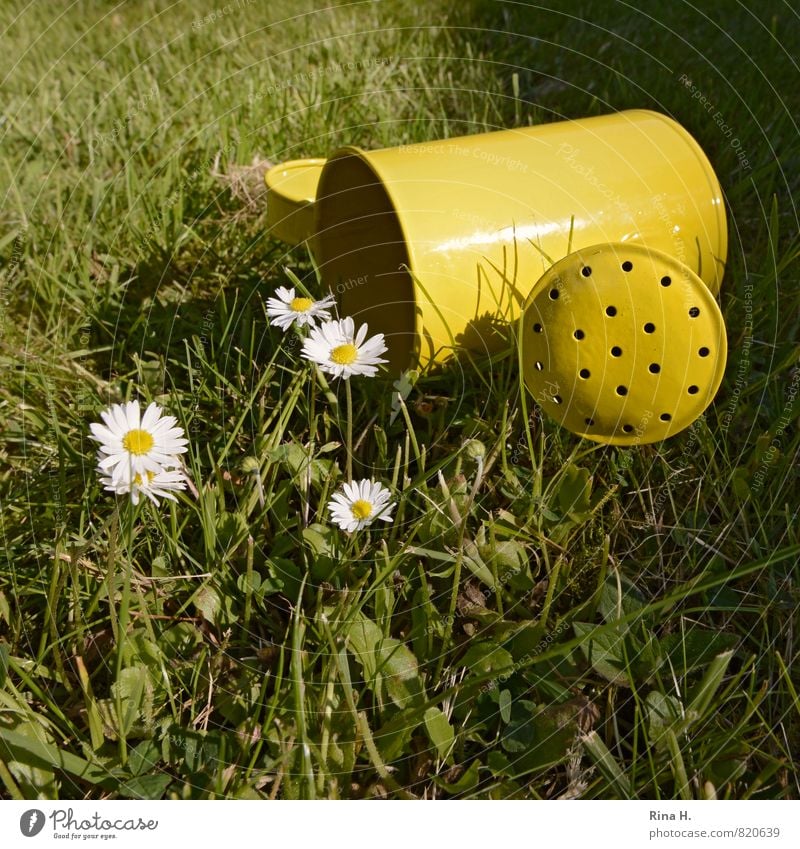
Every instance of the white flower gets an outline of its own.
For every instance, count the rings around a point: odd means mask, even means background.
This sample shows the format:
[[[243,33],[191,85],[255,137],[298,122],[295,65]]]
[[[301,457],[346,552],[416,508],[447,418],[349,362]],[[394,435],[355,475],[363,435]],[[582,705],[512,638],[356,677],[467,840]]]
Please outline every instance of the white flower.
[[[139,503],[140,493],[146,496],[158,506],[158,498],[165,498],[173,501],[177,501],[172,492],[185,489],[186,483],[186,477],[182,470],[175,469],[162,471],[158,473],[148,471],[143,475],[136,473],[131,482],[122,481],[116,484],[112,480],[111,475],[101,475],[101,482],[105,490],[113,492],[118,495],[130,494],[134,505]]]
[[[377,371],[377,365],[388,361],[380,358],[387,350],[382,333],[365,340],[368,328],[366,324],[361,325],[356,335],[354,328],[354,323],[351,317],[323,323],[319,328],[312,329],[303,344],[302,356],[317,363],[323,372],[347,379],[352,375],[362,375],[373,376]]]
[[[94,423],[90,425],[92,439],[100,443],[98,458],[98,472],[108,477],[109,486],[133,485],[138,474],[143,481],[149,472],[157,476],[164,470],[179,467],[181,463],[178,455],[187,451],[183,428],[176,426],[176,418],[172,416],[162,416],[162,408],[152,402],[141,416],[138,400],[123,404],[115,404],[100,414],[105,424]]]
[[[327,506],[334,523],[344,530],[350,532],[363,529],[379,518],[385,521],[392,521],[391,513],[396,505],[390,501],[391,492],[380,483],[365,479],[358,482],[354,481],[344,484],[341,492],[335,492]]]
[[[307,325],[314,328],[317,318],[328,320],[330,316],[330,309],[334,303],[334,298],[331,294],[319,302],[306,297],[296,296],[294,288],[279,287],[275,294],[279,297],[272,297],[267,300],[267,313],[272,319],[270,324],[277,326],[286,331],[295,322],[300,326]]]

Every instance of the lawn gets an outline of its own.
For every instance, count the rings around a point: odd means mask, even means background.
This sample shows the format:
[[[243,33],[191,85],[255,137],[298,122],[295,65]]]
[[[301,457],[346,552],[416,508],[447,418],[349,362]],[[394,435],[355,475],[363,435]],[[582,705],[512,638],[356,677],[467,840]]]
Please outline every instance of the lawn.
[[[797,196],[800,168],[800,21],[784,2],[558,2],[537,6],[495,0],[339,3],[321,11],[305,1],[6,3],[2,3],[0,209],[0,484],[2,547],[0,574],[0,795],[6,798],[642,798],[799,798],[800,729],[798,463],[800,283]],[[308,252],[272,239],[265,226],[264,163],[327,154],[345,143],[377,148],[636,108],[655,109],[676,118],[695,136],[713,163],[728,203],[730,250],[720,298],[731,352],[719,396],[688,430],[662,443],[618,449],[580,439],[540,414],[521,382],[514,345],[490,357],[462,357],[422,372],[399,405],[386,377],[352,379],[353,477],[374,477],[392,489],[395,519],[351,535],[334,526],[325,505],[348,477],[346,383],[322,380],[300,355],[300,338],[269,325],[265,300],[295,275],[313,296],[322,296]],[[89,426],[108,405],[134,398],[163,405],[187,431],[192,488],[158,507],[114,497],[99,486]]]

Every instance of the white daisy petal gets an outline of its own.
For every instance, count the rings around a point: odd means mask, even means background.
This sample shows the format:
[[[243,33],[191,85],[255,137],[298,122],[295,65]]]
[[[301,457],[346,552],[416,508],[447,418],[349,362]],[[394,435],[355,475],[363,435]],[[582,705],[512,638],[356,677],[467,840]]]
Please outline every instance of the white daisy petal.
[[[165,416],[161,407],[153,402],[141,413],[139,402],[135,400],[124,404],[116,404],[101,412],[100,417],[105,424],[94,423],[90,425],[91,438],[99,443],[96,456],[97,468],[104,490],[114,492],[118,495],[129,495],[133,504],[138,504],[141,493],[157,504],[160,497],[176,500],[171,492],[185,488],[186,478],[181,468],[180,454],[186,453],[188,441],[174,416]]]
[[[149,403],[142,417],[142,422],[141,426],[142,430],[148,430],[153,427],[157,422],[160,427],[165,422],[167,417],[163,418],[160,422],[158,419],[159,409],[159,405],[154,402],[150,404]]]
[[[310,328],[315,328],[317,319],[326,320],[330,318],[329,310],[333,303],[333,296],[327,296],[320,301],[316,301],[308,297],[296,295],[294,288],[278,287],[275,293],[276,297],[267,298],[267,314],[270,319],[270,324],[286,331],[295,323],[300,327],[306,326]]]
[[[127,419],[123,405],[114,405],[111,410],[111,415],[113,419],[113,425],[112,430],[115,432],[124,433],[128,430]]]
[[[118,441],[116,435],[107,427],[98,423],[90,423],[91,438],[103,443],[110,444]]]
[[[140,426],[140,413],[138,401],[131,401],[126,404],[125,412],[127,423],[129,429],[138,429]]]
[[[378,365],[388,362],[380,357],[387,350],[382,333],[366,340],[367,325],[362,325],[356,334],[354,330],[354,322],[350,316],[339,320],[327,321],[318,328],[313,329],[304,341],[301,355],[317,364],[323,372],[346,380],[355,375],[373,376],[378,372]]]
[[[360,481],[351,481],[343,484],[340,492],[334,493],[327,505],[332,522],[347,532],[351,532],[363,529],[379,518],[388,521],[392,520],[390,514],[396,505],[390,502],[391,493],[380,483],[365,478]]]

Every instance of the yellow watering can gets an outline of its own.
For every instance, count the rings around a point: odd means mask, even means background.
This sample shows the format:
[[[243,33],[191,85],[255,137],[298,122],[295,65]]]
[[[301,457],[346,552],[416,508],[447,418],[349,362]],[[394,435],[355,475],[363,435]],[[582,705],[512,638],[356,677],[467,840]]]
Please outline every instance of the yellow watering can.
[[[677,123],[655,111],[633,110],[612,115],[371,151],[346,146],[326,160],[294,160],[267,172],[268,222],[274,235],[293,243],[307,242],[320,269],[324,285],[337,295],[340,312],[385,333],[393,370],[445,360],[458,347],[492,351],[508,339],[508,325],[519,321],[525,382],[540,404],[566,427],[593,440],[621,444],[656,441],[685,428],[710,403],[721,379],[726,354],[724,327],[716,302],[727,254],[727,225],[720,187],[708,160],[692,137]]]

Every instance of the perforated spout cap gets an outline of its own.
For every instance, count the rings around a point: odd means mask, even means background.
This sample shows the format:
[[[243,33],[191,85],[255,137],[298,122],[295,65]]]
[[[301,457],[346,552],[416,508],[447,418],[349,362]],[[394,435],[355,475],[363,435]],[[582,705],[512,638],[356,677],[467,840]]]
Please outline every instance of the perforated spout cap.
[[[521,317],[521,352],[525,385],[549,416],[580,436],[605,444],[630,445],[660,441],[688,427],[711,403],[723,376],[727,354],[725,328],[720,309],[706,285],[692,270],[667,254],[623,243],[611,243],[578,250],[553,265],[534,286]]]

